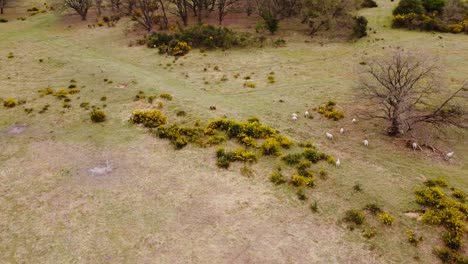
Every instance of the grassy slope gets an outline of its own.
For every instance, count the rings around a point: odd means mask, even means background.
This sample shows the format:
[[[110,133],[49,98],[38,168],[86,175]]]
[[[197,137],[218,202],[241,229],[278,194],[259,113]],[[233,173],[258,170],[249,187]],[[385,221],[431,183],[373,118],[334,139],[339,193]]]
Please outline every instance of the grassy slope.
[[[290,40],[286,48],[209,52],[206,57],[197,51],[180,60],[170,71],[163,67],[173,59],[156,55],[154,50],[127,47],[122,35],[123,25],[115,29],[101,28],[90,30],[83,24],[74,23],[71,29],[52,15],[41,15],[24,21],[0,24],[0,63],[2,67],[0,82],[0,96],[29,100],[26,106],[37,110],[47,103],[51,104],[50,110],[43,115],[27,116],[20,107],[10,110],[1,109],[0,126],[3,130],[15,124],[28,124],[29,128],[24,134],[13,136],[1,133],[0,180],[0,207],[4,213],[0,220],[2,261],[87,262],[231,262],[235,263],[254,262],[385,262],[420,261],[426,263],[435,261],[430,251],[438,239],[429,227],[417,227],[428,232],[426,241],[419,249],[408,246],[404,240],[406,228],[420,226],[402,214],[417,207],[413,200],[412,189],[421,183],[421,177],[444,177],[453,185],[468,191],[466,153],[466,140],[452,136],[449,145],[456,151],[458,158],[450,164],[408,150],[382,136],[379,128],[363,122],[351,127],[349,115],[344,121],[332,122],[318,118],[291,123],[290,113],[316,106],[333,97],[349,114],[353,108],[353,91],[358,63],[364,54],[378,54],[397,46],[421,50],[441,57],[450,89],[462,81],[467,70],[468,43],[466,35],[434,34],[393,30],[387,27],[392,3],[379,0],[380,8],[363,11],[377,33],[357,43],[331,44],[304,43],[305,37]],[[343,160],[341,169],[329,168],[332,177],[326,181],[321,181],[309,196],[318,200],[322,210],[321,215],[312,215],[287,189],[275,189],[265,180],[275,162],[268,160],[252,166],[256,173],[254,180],[241,177],[236,166],[228,171],[219,170],[214,166],[213,149],[202,150],[190,147],[175,153],[167,142],[158,140],[126,123],[131,110],[149,106],[130,100],[139,90],[144,90],[148,95],[164,91],[175,95],[175,101],[165,104],[164,111],[171,121],[188,122],[198,119],[204,121],[224,115],[238,120],[254,115],[297,140],[309,140]],[[399,219],[395,227],[385,228],[377,223],[379,236],[367,242],[356,232],[347,231],[339,220],[347,209],[361,207],[370,201],[376,201]],[[74,96],[71,109],[62,114],[61,103],[50,97],[38,98],[36,89],[50,85],[55,88],[65,87],[72,78],[86,86],[78,96]],[[87,112],[77,107],[81,101],[101,105],[100,96],[108,96],[106,111],[111,119],[102,126],[89,123]],[[109,175],[95,178],[87,170],[102,163],[109,159],[116,169]],[[258,88],[253,91],[242,88],[243,81],[230,77],[235,73],[252,76]],[[350,132],[331,143],[324,139],[325,131],[337,132],[342,125]],[[268,85],[265,78],[270,70],[276,73],[277,85]],[[182,109],[189,113],[189,118],[174,117],[174,109]],[[351,187],[357,182],[362,184],[364,193],[354,193]],[[365,136],[369,138],[372,147],[364,149],[360,143]],[[126,89],[113,88],[116,83],[130,83],[137,81]],[[216,83],[225,73],[230,80],[225,83]],[[209,105],[217,105],[217,112],[208,111]],[[10,51],[16,55],[14,59],[5,58]],[[190,79],[183,78],[182,72],[190,72]],[[103,78],[111,79],[114,84],[104,84]],[[217,64],[222,71],[211,70]],[[211,82],[205,86],[203,77]]]

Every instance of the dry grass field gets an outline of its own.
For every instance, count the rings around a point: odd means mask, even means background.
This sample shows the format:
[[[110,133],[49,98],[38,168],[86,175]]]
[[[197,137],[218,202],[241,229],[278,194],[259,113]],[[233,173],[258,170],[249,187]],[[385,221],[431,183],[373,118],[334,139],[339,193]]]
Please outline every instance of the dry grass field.
[[[466,131],[449,131],[445,136],[432,139],[442,151],[456,151],[454,159],[447,161],[428,150],[414,151],[406,147],[404,141],[387,138],[381,124],[360,120],[353,125],[351,121],[359,104],[355,90],[363,57],[383,54],[398,47],[431,54],[440,61],[444,85],[449,92],[466,80],[468,71],[468,36],[398,30],[390,28],[390,15],[395,2],[380,0],[378,8],[362,10],[372,29],[370,36],[353,43],[340,43],[316,41],[296,31],[278,32],[287,42],[286,47],[276,48],[270,47],[201,52],[196,50],[174,62],[174,58],[158,55],[157,50],[128,45],[133,33],[128,33],[131,23],[123,20],[114,28],[105,27],[90,29],[77,16],[50,12],[17,21],[33,3],[27,2],[5,15],[11,22],[0,24],[0,97],[26,101],[25,105],[0,109],[0,263],[437,263],[438,259],[431,253],[434,247],[442,246],[439,228],[424,224],[404,214],[421,208],[415,202],[414,189],[426,179],[443,178],[452,186],[468,192],[468,152]],[[253,177],[242,176],[240,170],[243,164],[233,164],[227,171],[216,166],[215,147],[199,148],[192,144],[178,151],[169,143],[128,122],[133,110],[155,109],[158,101],[164,103],[162,111],[170,123],[192,125],[198,119],[204,124],[220,116],[241,121],[254,116],[297,142],[309,141],[342,161],[340,168],[320,163],[312,169],[327,168],[329,179],[317,179],[317,186],[307,192],[309,199],[304,202],[298,200],[292,187],[273,185],[267,178],[281,162],[277,159],[264,157],[250,167]],[[361,208],[372,201],[397,218],[393,226],[385,226],[374,216],[368,215],[366,227],[350,230],[342,220],[346,210]],[[347,115],[342,121],[330,121],[313,112],[314,119],[299,118],[297,122],[290,120],[291,113],[317,107],[333,98]],[[41,97],[37,90],[49,86],[55,89],[67,88],[73,78],[81,92],[70,96],[70,108],[63,108],[63,101],[49,95]],[[100,124],[91,123],[88,111],[79,106],[84,102],[101,107],[107,114],[109,120]],[[132,100],[141,89],[147,96],[167,92],[175,98],[171,101],[158,99],[152,104]],[[408,228],[424,234],[424,241],[416,248],[405,239]],[[369,240],[362,236],[362,230],[374,226],[378,234]],[[242,77],[249,75],[256,89],[244,88]],[[92,168],[107,166],[113,168],[104,174],[92,173]],[[319,213],[312,213],[308,205],[318,201]],[[277,82],[269,85],[267,75],[273,71]],[[330,142],[324,135],[328,131],[338,136]],[[370,139],[369,149],[361,145],[364,138]],[[184,110],[188,116],[176,116],[175,110]],[[346,128],[347,132],[339,136],[340,127]],[[352,189],[359,182],[362,192]],[[25,113],[24,108],[33,108],[32,114]],[[48,111],[38,113],[48,103]],[[216,106],[217,111],[210,111],[209,106]],[[225,75],[228,81],[219,81]]]

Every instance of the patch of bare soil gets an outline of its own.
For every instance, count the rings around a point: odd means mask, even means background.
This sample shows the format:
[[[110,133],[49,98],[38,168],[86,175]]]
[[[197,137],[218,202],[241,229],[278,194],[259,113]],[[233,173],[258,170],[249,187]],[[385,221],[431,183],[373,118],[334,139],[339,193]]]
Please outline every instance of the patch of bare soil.
[[[27,126],[25,125],[17,125],[10,127],[7,129],[7,133],[11,135],[16,135],[21,134],[27,130]]]

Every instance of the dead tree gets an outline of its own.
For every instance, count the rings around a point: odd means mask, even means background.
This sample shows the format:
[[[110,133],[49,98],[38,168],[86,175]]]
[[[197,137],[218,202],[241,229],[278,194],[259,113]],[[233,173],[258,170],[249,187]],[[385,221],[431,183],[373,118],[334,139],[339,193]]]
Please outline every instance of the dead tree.
[[[4,9],[11,0],[0,0],[0,14],[4,14]]]
[[[188,25],[188,16],[189,0],[171,0],[169,1],[175,5],[175,8],[176,9],[171,12],[180,17],[185,27],[186,26]]]
[[[365,63],[366,70],[360,83],[359,90],[360,98],[366,99],[365,109],[361,114],[363,118],[387,120],[389,124],[388,134],[392,136],[399,136],[414,128],[415,124],[428,123],[439,127],[448,126],[467,128],[467,114],[462,101],[467,98],[468,88],[466,84],[459,88],[444,100],[437,100],[442,97],[440,85],[437,81],[437,65],[435,61],[398,49],[391,57],[382,57],[371,59]]]
[[[65,7],[72,9],[78,13],[81,16],[82,20],[86,20],[86,18],[88,11],[92,6],[93,5],[93,1],[91,0],[66,0],[64,1]]]
[[[219,0],[217,1],[218,11],[218,19],[219,25],[222,25],[222,21],[223,21],[225,16],[230,12],[235,5],[235,4],[239,2],[239,0]]]

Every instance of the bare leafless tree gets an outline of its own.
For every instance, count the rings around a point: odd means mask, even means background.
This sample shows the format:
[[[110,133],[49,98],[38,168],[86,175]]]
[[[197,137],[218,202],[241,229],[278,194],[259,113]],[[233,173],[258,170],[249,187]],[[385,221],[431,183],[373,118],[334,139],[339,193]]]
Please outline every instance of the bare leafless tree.
[[[135,22],[136,21],[142,26],[149,32],[152,30],[153,26],[159,22],[159,18],[160,17],[155,14],[159,7],[158,4],[159,0],[136,0],[136,4],[135,7],[136,7],[133,11],[132,18]]]
[[[169,23],[167,13],[168,7],[170,2],[168,1],[170,0],[158,0],[159,5],[161,13],[161,19],[162,17],[161,24],[161,30],[163,30],[168,29],[169,25]]]
[[[239,1],[240,0],[217,0],[218,12],[218,19],[219,25],[222,25],[224,18],[233,8]]]
[[[100,17],[102,13],[102,9],[101,11],[103,0],[95,0],[95,4],[98,17]]]
[[[365,118],[377,118],[389,121],[388,134],[394,136],[399,136],[414,128],[415,124],[426,123],[439,126],[467,127],[466,101],[468,88],[468,84],[464,84],[445,99],[440,101],[442,91],[436,74],[438,69],[436,61],[432,59],[426,59],[427,56],[418,55],[407,51],[397,50],[391,57],[379,57],[367,60],[365,65],[366,69],[360,83],[359,90],[360,99],[364,99],[365,109],[360,114]]]
[[[174,4],[175,8],[172,13],[173,13],[180,17],[185,27],[186,26],[188,25],[188,16],[189,4],[189,0],[170,0],[170,2]]]
[[[64,1],[65,7],[75,10],[80,16],[81,16],[82,20],[86,20],[86,18],[88,11],[92,6],[93,5],[93,1],[91,0],[66,0]]]
[[[4,14],[4,8],[6,8],[7,4],[11,2],[13,0],[0,0],[0,14]]]
[[[120,0],[110,0],[111,7],[112,11],[120,12],[120,5],[121,7],[122,1]]]

